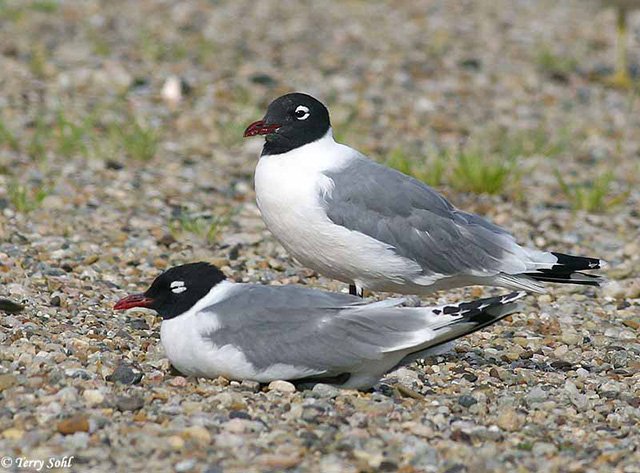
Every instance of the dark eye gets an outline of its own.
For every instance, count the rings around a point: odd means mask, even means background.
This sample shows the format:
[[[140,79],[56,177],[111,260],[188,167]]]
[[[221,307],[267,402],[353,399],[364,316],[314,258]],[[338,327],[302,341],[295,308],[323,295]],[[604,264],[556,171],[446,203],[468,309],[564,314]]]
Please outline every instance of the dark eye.
[[[306,120],[309,116],[310,115],[308,107],[301,105],[299,105],[296,109],[294,113],[295,117],[299,120]]]

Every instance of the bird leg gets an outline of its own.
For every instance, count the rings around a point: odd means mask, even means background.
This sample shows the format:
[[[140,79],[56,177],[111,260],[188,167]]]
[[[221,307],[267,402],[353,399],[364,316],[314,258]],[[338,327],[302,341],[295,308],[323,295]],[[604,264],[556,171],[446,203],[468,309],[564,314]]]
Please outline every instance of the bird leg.
[[[364,298],[364,288],[360,287],[355,284],[350,284],[349,287],[349,294],[351,295],[355,295],[361,298]]]

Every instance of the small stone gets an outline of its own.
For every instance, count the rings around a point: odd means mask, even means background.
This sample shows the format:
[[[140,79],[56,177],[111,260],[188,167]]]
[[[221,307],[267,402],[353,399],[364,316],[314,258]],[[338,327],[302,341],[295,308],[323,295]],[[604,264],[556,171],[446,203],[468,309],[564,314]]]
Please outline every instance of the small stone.
[[[339,389],[331,385],[319,383],[312,388],[312,392],[319,397],[324,397],[333,398],[337,397],[340,393]]]
[[[220,407],[225,408],[232,410],[246,410],[246,403],[240,394],[231,392],[221,392],[212,399],[220,403]]]
[[[497,425],[502,429],[511,432],[516,431],[523,427],[525,422],[524,416],[518,413],[512,409],[506,409],[498,416]]]
[[[128,366],[124,364],[119,364],[111,375],[106,376],[107,381],[129,385],[138,384],[142,380],[143,374],[139,372],[135,372]]]
[[[73,434],[77,432],[89,432],[90,428],[89,421],[86,416],[79,415],[64,420],[59,423],[57,427],[58,432],[62,433],[64,435],[68,435]]]
[[[458,398],[458,404],[459,404],[464,407],[469,407],[477,403],[478,402],[473,396],[467,395],[463,395]]]
[[[271,382],[268,386],[269,391],[276,391],[286,393],[292,393],[296,391],[295,386],[291,383],[287,381],[280,380],[276,380]]]
[[[245,391],[256,393],[260,391],[260,383],[256,381],[247,380],[243,380],[240,384],[240,388]]]
[[[24,433],[25,432],[21,430],[16,428],[10,428],[5,430],[2,433],[2,438],[9,440],[19,440],[23,437]]]
[[[572,364],[566,361],[562,360],[558,360],[551,363],[551,367],[557,370],[566,371],[564,372],[569,371],[573,368]]]
[[[102,403],[104,399],[104,395],[98,390],[85,390],[83,394],[84,399],[91,405],[96,405]]]
[[[233,418],[227,422],[223,426],[224,430],[232,433],[237,434],[254,431],[261,430],[259,426],[263,426],[259,422],[245,419],[237,418]]]
[[[59,295],[55,295],[57,296],[52,297],[50,301],[50,305],[53,307],[60,307],[62,302],[61,298]]]
[[[556,453],[557,448],[554,444],[547,442],[538,442],[533,446],[532,453],[537,457],[541,457],[550,456]]]
[[[525,397],[528,401],[532,403],[541,402],[545,401],[548,397],[548,393],[540,387],[536,386],[527,393]]]
[[[169,383],[171,386],[176,387],[183,387],[187,385],[187,381],[185,377],[181,376],[175,376]]]
[[[581,344],[583,339],[581,335],[574,331],[564,331],[562,334],[561,338],[562,342],[568,345],[574,345]]]
[[[640,397],[635,397],[633,398],[632,398],[627,401],[629,405],[635,408],[640,408]]]
[[[301,463],[302,457],[295,455],[266,454],[257,458],[256,462],[266,467],[270,470],[279,471],[290,469]]]
[[[116,400],[116,405],[119,410],[124,411],[136,411],[140,409],[144,406],[144,399],[139,396],[135,395],[133,396],[118,396]]]
[[[4,390],[9,388],[17,384],[17,379],[14,375],[8,374],[2,374],[4,375],[0,375],[0,392],[3,392]]]
[[[181,461],[174,465],[174,467],[175,471],[180,472],[184,472],[192,470],[196,465],[197,461],[194,459],[187,459],[182,461]]]
[[[167,78],[161,90],[161,95],[164,100],[168,103],[174,105],[178,103],[182,100],[182,83],[179,77],[172,75]]]
[[[185,441],[182,437],[175,435],[173,435],[166,438],[167,442],[167,443],[172,450],[181,450],[184,446],[185,445]]]
[[[606,283],[602,289],[602,295],[605,297],[609,297],[615,299],[622,299],[625,295],[625,287],[617,281],[611,281]]]
[[[568,346],[563,344],[563,345],[558,346],[554,351],[554,356],[557,358],[562,358],[569,350]]]
[[[211,441],[211,435],[209,431],[205,427],[201,426],[192,426],[183,430],[180,435],[183,439],[188,440],[192,440],[199,444],[204,445],[208,445]]]
[[[5,298],[0,298],[0,310],[13,314],[21,312],[24,308],[24,306]]]

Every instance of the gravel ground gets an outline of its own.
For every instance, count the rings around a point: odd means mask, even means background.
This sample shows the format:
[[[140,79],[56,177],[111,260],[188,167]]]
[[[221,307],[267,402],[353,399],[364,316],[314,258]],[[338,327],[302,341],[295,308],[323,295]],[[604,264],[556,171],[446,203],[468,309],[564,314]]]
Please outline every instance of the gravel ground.
[[[614,66],[615,13],[584,1],[297,2],[293,1],[0,1],[0,295],[26,304],[23,313],[3,314],[0,323],[0,453],[7,471],[34,471],[25,461],[74,458],[58,471],[300,472],[421,471],[639,472],[638,423],[640,416],[640,115],[635,93],[607,88],[600,79]],[[465,338],[452,353],[419,362],[392,374],[370,394],[321,386],[301,392],[285,381],[271,385],[185,378],[172,371],[159,343],[159,320],[147,312],[114,313],[111,308],[119,297],[145,288],[164,268],[204,258],[214,262],[236,281],[307,285],[343,291],[344,286],[296,265],[264,227],[255,204],[251,180],[261,142],[240,138],[246,124],[261,117],[269,100],[292,90],[308,91],[329,103],[337,136],[381,161],[398,150],[419,159],[490,137],[500,143],[514,143],[517,168],[497,195],[474,194],[445,180],[439,188],[463,209],[478,212],[513,231],[521,243],[607,259],[609,283],[602,289],[551,287],[548,294],[526,298],[524,310],[492,328]],[[577,190],[610,171],[612,177],[600,213],[576,209],[579,190],[565,192],[554,171]],[[425,298],[423,304],[493,294],[492,289],[468,288]],[[637,70],[640,15],[630,16],[630,62]]]

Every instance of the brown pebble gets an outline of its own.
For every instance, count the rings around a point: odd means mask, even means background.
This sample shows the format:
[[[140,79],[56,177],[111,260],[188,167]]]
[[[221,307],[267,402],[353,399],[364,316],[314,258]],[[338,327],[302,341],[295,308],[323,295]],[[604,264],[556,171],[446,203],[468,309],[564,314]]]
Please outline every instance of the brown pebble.
[[[61,421],[57,426],[58,432],[64,435],[72,434],[78,432],[89,432],[90,427],[88,418],[81,415],[77,415]]]

